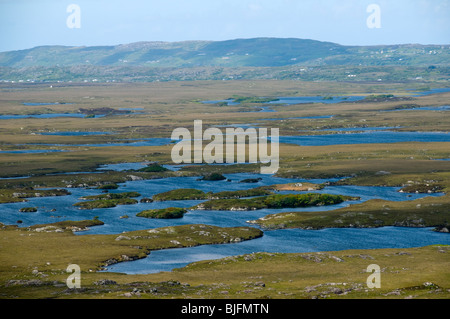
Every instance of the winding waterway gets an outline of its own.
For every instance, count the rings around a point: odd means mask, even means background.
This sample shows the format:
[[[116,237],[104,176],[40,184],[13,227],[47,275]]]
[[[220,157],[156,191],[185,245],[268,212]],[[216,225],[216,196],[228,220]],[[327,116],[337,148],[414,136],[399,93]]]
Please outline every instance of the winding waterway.
[[[399,192],[399,188],[391,187],[357,186],[328,186],[315,192],[359,196],[361,199],[332,206],[289,209],[265,209],[253,211],[216,211],[190,210],[182,219],[148,219],[135,216],[142,210],[169,207],[190,207],[202,201],[175,201],[142,203],[105,209],[81,210],[71,205],[79,201],[82,196],[101,194],[101,190],[80,188],[67,188],[72,194],[68,196],[39,198],[30,198],[27,203],[1,204],[0,222],[7,224],[16,224],[19,219],[23,222],[18,227],[55,222],[63,220],[79,220],[92,219],[96,216],[106,224],[76,234],[80,236],[91,234],[118,234],[128,231],[150,229],[169,226],[192,224],[205,224],[223,227],[252,226],[247,222],[275,213],[289,211],[320,211],[331,210],[376,198],[397,201],[413,200],[427,196],[439,196],[443,194],[408,194]],[[112,265],[106,271],[122,272],[132,274],[165,271],[184,266],[196,261],[257,252],[299,252],[328,251],[348,249],[392,248],[403,248],[439,244],[450,244],[450,235],[434,232],[429,229],[392,227],[383,227],[375,229],[340,229],[306,230],[297,229],[265,231],[263,238],[232,244],[210,245],[188,248],[154,251],[146,259]],[[267,175],[241,173],[225,175],[228,180],[220,181],[201,181],[196,177],[177,177],[148,180],[132,181],[121,184],[119,188],[110,192],[138,191],[142,197],[151,197],[157,193],[180,188],[196,188],[204,191],[217,190],[241,190],[266,185],[295,182],[323,183],[327,181],[335,181],[339,179],[288,179]],[[99,169],[121,170],[141,167],[142,163],[125,163],[106,166]],[[19,213],[21,207],[38,207],[38,213]],[[258,183],[240,183],[247,178],[261,178]],[[126,219],[120,217],[128,215]]]

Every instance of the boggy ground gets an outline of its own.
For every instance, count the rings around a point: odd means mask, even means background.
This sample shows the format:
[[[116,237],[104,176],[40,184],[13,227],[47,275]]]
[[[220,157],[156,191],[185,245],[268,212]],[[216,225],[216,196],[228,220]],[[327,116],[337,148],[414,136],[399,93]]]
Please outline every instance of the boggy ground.
[[[363,103],[313,104],[271,107],[278,112],[256,112],[262,105],[253,103],[231,106],[206,105],[200,101],[226,99],[233,96],[266,97],[301,95],[363,95],[388,93],[403,96],[411,89],[444,87],[447,83],[341,83],[286,81],[205,81],[137,84],[111,84],[87,85],[71,84],[1,85],[0,114],[17,114],[78,112],[79,108],[143,108],[136,113],[113,115],[97,118],[73,118],[0,120],[0,150],[61,149],[68,151],[59,153],[21,154],[0,153],[0,177],[31,176],[27,178],[0,180],[1,200],[5,202],[18,200],[14,193],[41,194],[40,188],[95,187],[132,180],[176,176],[200,176],[208,173],[259,172],[259,165],[235,165],[219,167],[209,165],[185,167],[178,171],[150,172],[117,172],[93,173],[101,164],[146,161],[172,165],[170,157],[171,145],[134,147],[117,146],[95,147],[84,144],[116,142],[134,138],[169,137],[175,127],[192,128],[194,120],[202,119],[205,127],[219,125],[256,123],[261,127],[279,127],[281,135],[324,134],[321,129],[351,127],[395,127],[401,131],[449,131],[450,120],[445,111],[398,110],[408,106],[437,106],[448,105],[450,93],[435,94],[404,100],[367,101]],[[448,298],[450,285],[448,246],[436,246],[398,250],[394,249],[298,254],[256,254],[196,263],[181,270],[151,275],[130,275],[96,272],[105,261],[115,262],[145,256],[149,250],[187,245],[226,242],[237,238],[250,239],[263,233],[251,226],[247,230],[212,229],[213,237],[195,236],[196,229],[175,228],[176,233],[166,232],[164,239],[151,244],[135,234],[73,236],[71,230],[99,224],[95,221],[73,225],[37,225],[33,231],[12,226],[2,227],[0,297],[5,298],[184,298],[188,297],[231,298]],[[386,144],[382,141],[378,144],[312,146],[280,145],[280,177],[316,178],[349,177],[340,184],[411,187],[407,191],[428,191],[429,187],[447,193],[441,197],[406,202],[372,201],[321,214],[326,218],[305,221],[312,216],[287,213],[277,220],[269,216],[262,222],[277,221],[275,225],[261,225],[265,227],[355,227],[356,217],[361,218],[358,226],[377,227],[404,221],[420,221],[406,226],[437,226],[448,223],[450,161],[436,160],[449,157],[450,143],[422,143],[414,142]],[[65,270],[69,263],[78,263],[82,269],[82,289],[69,290],[64,282],[68,275]],[[366,288],[367,266],[374,263],[382,267],[382,289]],[[41,135],[40,133],[57,131],[101,131],[115,133],[106,135],[76,136]],[[58,105],[28,106],[23,102],[62,102]],[[326,116],[335,115],[331,118],[285,119],[291,117]],[[68,172],[91,172],[91,174],[61,174]],[[270,118],[280,118],[280,121],[262,121]],[[177,233],[181,229],[185,232],[182,239]]]

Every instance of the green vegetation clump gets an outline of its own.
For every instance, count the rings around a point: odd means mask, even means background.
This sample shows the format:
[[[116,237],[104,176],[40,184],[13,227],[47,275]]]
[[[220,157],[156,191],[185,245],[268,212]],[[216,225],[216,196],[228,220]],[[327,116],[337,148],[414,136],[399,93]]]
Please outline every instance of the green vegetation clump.
[[[89,209],[106,208],[110,208],[115,207],[118,205],[131,205],[136,204],[139,202],[137,200],[129,198],[122,198],[118,199],[105,199],[89,201],[85,202],[80,202],[73,205],[82,209]]]
[[[139,202],[131,197],[138,197],[141,195],[136,192],[126,192],[124,193],[112,193],[97,195],[83,197],[81,198],[89,201],[77,203],[73,205],[82,209],[110,208],[120,205],[133,205]]]
[[[262,180],[262,178],[248,178],[250,179],[245,179],[240,181],[240,183],[256,183]]]
[[[203,176],[200,180],[211,181],[215,181],[224,180],[227,178],[222,175],[223,174],[217,173],[210,173],[212,174],[207,174]]]
[[[99,186],[97,189],[105,190],[109,190],[118,189],[119,187],[118,185],[114,183],[115,184],[108,184]]]
[[[35,207],[26,207],[22,208],[18,211],[28,213],[33,212],[37,212],[38,209]]]
[[[35,190],[35,189],[31,187],[26,188],[6,189],[0,189],[0,204],[5,203],[26,202],[26,198],[42,197],[59,196],[65,196],[71,193],[64,189],[39,190]]]
[[[44,230],[48,231],[52,229],[55,231],[59,229],[64,230],[79,231],[86,230],[88,227],[105,225],[103,224],[105,223],[101,221],[96,217],[91,220],[69,221],[71,220],[47,224],[39,224],[27,227],[27,229],[36,231],[37,230]]]
[[[142,196],[137,192],[126,192],[122,193],[111,193],[98,195],[88,196],[82,197],[82,199],[91,200],[104,200],[113,199],[113,200],[117,199],[132,198]]]
[[[352,200],[353,198],[347,196],[324,194],[309,193],[307,194],[272,195],[245,199],[214,199],[198,205],[193,208],[195,209],[210,210],[255,210],[267,208],[290,208],[316,206],[331,205],[340,203],[346,200]]]
[[[200,190],[194,189],[176,189],[170,191],[154,195],[152,200],[159,201],[182,200],[197,200],[206,199],[208,198],[208,194]]]
[[[213,199],[227,199],[238,198],[247,197],[264,196],[273,194],[273,193],[270,188],[271,187],[257,187],[259,188],[255,188],[246,190],[228,191],[224,191],[216,193],[211,194],[210,198]]]
[[[225,199],[260,196],[272,195],[271,187],[259,187],[254,189],[231,191],[224,191],[215,193],[209,192],[207,193],[200,190],[194,189],[177,189],[162,193],[154,195],[152,200],[159,201],[182,200],[193,200],[216,199]]]
[[[155,209],[143,211],[137,214],[136,216],[139,217],[151,218],[164,219],[171,219],[182,218],[187,211],[186,209],[182,208],[171,207],[169,208],[159,209]]]
[[[431,184],[426,184],[420,183],[418,184],[410,185],[406,186],[401,189],[401,192],[410,193],[434,193],[441,192],[444,188],[443,186],[435,183]]]
[[[163,172],[168,171],[168,169],[156,163],[151,163],[153,164],[150,164],[146,167],[142,168],[136,171],[143,172]]]
[[[396,202],[376,199],[331,211],[321,212],[290,212],[286,213],[272,214],[251,222],[253,224],[257,224],[264,228],[269,229],[298,228],[307,229],[338,228],[366,228],[392,226],[405,227],[438,227],[438,229],[444,229],[450,219],[450,205],[444,197],[439,199],[437,203],[435,198],[428,197],[424,199],[412,201],[400,202]]]
[[[318,206],[333,205],[341,203],[345,201],[345,197],[341,195],[320,194],[314,193],[309,193],[307,194],[298,194],[280,195],[276,195],[268,196],[264,201],[268,208],[292,208],[299,207]]]
[[[379,95],[370,95],[365,97],[364,100],[365,101],[371,101],[376,102],[385,101],[394,98],[394,95],[390,94],[381,94]]]
[[[253,97],[237,96],[233,96],[233,98],[232,98],[235,103],[252,103],[254,104],[267,103],[280,100],[277,98],[273,98],[257,97]]]

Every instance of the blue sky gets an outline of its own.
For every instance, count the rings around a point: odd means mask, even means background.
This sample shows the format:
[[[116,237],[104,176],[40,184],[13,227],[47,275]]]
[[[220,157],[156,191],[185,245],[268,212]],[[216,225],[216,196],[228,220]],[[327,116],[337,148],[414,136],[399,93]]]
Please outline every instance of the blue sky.
[[[450,44],[450,0],[125,0],[0,0],[0,51],[25,49],[41,45],[66,45],[75,46],[112,45],[143,41],[225,40],[240,38],[267,37],[302,38],[333,42],[346,45],[367,45],[417,43],[426,44]],[[66,23],[69,14],[65,11],[70,4],[77,4],[81,10],[80,18],[81,28],[69,28]],[[366,10],[370,4],[377,4],[380,9],[381,28],[368,28],[366,21],[370,14]]]

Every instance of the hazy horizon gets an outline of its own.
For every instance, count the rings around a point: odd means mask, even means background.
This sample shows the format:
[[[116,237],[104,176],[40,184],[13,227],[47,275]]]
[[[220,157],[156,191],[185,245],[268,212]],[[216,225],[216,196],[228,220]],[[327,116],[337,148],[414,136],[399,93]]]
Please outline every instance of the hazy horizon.
[[[154,40],[146,41],[146,40],[124,43],[116,43],[97,45],[72,45],[50,44],[44,44],[33,47],[15,50],[0,51],[0,53],[14,51],[28,50],[39,47],[50,47],[54,46],[71,47],[117,47],[117,46],[134,44],[143,43],[168,43],[175,44],[173,43],[194,42],[220,42],[224,41],[245,40],[255,39],[260,38],[285,39],[308,40],[323,42],[328,42],[344,46],[355,47],[362,46],[360,47],[381,46],[393,46],[410,45],[433,46],[449,46],[450,44],[436,43],[404,43],[384,44],[362,45],[346,45],[339,43],[328,41],[323,41],[312,39],[301,38],[281,37],[256,37],[254,38],[238,38],[222,40],[197,40],[193,39],[191,40],[169,41],[162,41]]]
[[[87,0],[2,0],[0,4],[0,29],[2,33],[0,52],[29,49],[39,46],[59,45],[64,46],[112,46],[140,42],[220,41],[239,39],[262,38],[285,38],[308,39],[351,46],[399,45],[403,44],[444,45],[449,44],[450,34],[450,0],[296,0],[231,0],[215,1],[193,0],[188,2],[180,0],[163,1],[149,0],[108,1],[102,0],[91,1]],[[379,24],[369,25],[370,20]],[[373,10],[373,6],[379,9],[378,13]],[[371,19],[375,13],[377,21]]]

